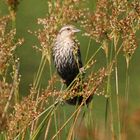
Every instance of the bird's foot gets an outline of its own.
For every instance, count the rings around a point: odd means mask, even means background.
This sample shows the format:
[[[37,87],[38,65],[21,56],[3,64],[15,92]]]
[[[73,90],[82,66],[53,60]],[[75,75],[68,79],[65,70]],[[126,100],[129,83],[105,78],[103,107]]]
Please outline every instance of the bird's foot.
[[[84,67],[81,67],[79,70],[81,74],[85,74],[86,73]]]
[[[61,79],[63,80],[60,81],[64,84],[66,84],[66,80]]]

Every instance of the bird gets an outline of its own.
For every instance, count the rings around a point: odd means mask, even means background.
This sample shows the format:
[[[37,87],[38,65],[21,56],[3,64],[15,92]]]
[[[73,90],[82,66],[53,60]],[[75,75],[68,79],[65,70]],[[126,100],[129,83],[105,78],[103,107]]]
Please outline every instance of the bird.
[[[67,87],[72,87],[72,86],[77,80],[74,81],[74,80],[79,74],[83,67],[81,56],[80,47],[79,43],[76,41],[75,36],[76,32],[77,33],[81,31],[73,25],[64,25],[59,31],[56,37],[54,45],[52,51],[53,58],[54,64],[56,68],[58,74],[63,80]],[[83,96],[82,95],[80,96],[76,96],[65,101],[69,104],[72,105],[79,105],[81,104],[83,100]],[[86,104],[87,104],[91,101],[91,97],[90,97],[86,100]],[[80,82],[82,79],[84,74],[81,74],[82,76],[78,76],[79,80]],[[77,90],[77,91],[81,90],[79,85],[79,90]]]

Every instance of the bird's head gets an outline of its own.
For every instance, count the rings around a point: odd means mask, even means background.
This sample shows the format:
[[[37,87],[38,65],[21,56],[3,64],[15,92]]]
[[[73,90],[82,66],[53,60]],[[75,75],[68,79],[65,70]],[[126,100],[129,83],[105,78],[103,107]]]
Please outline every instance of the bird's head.
[[[76,26],[70,25],[65,25],[67,26],[63,26],[60,30],[58,35],[60,36],[58,37],[65,38],[70,38],[76,33],[80,31],[80,30],[75,27]]]

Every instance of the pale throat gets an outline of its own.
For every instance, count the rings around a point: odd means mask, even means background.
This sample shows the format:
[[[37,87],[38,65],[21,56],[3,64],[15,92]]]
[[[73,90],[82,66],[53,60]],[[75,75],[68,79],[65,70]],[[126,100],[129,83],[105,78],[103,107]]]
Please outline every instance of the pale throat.
[[[60,43],[61,41],[60,45],[61,43],[60,47],[61,45],[60,50],[61,53],[59,54],[64,57],[67,56],[69,56],[70,51],[72,53],[73,52],[74,44],[74,40],[69,36],[70,37],[66,37],[66,38],[61,40]],[[62,52],[63,52],[63,53],[62,54]]]
[[[73,36],[64,36],[66,37],[62,36],[59,36],[58,40],[57,38],[57,42],[58,42],[64,47],[71,47],[73,44],[74,40]]]

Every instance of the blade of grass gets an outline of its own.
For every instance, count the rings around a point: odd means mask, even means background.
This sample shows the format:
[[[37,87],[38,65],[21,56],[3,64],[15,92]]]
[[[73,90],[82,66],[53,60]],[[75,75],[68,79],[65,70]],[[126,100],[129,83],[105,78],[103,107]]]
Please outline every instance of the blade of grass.
[[[120,122],[121,124],[120,119],[120,113],[119,98],[119,86],[118,82],[119,84],[118,75],[118,63],[117,56],[116,54],[115,63],[115,77],[116,91],[116,97],[117,111],[117,117],[118,131],[118,140],[121,140],[121,125]],[[118,37],[115,33],[114,36],[114,41],[113,39],[114,43],[114,45],[115,55],[117,52],[117,46],[119,38]]]
[[[37,89],[42,75],[45,65],[47,60],[45,56],[46,55],[42,55],[41,61],[39,67],[39,68],[36,75],[35,79],[33,83],[33,87],[36,89]]]
[[[45,133],[44,139],[47,140],[47,138],[49,131],[50,126],[52,119],[52,117],[50,117],[48,121],[47,127]]]
[[[70,130],[68,134],[67,140],[72,140],[72,136],[74,136],[74,130],[76,123],[78,119],[79,113],[80,115],[81,108],[80,108],[75,115],[74,121],[72,125],[71,126]]]
[[[57,136],[62,130],[69,122],[75,115],[77,113],[84,103],[85,102],[81,103],[81,104],[74,112],[66,121],[60,128],[57,132],[51,139],[52,140],[54,140]]]
[[[36,118],[31,121],[28,125],[29,126],[35,121],[37,120],[48,111],[51,112],[48,110],[52,109],[51,110],[57,106],[58,104],[58,102],[55,103],[51,105],[37,116]],[[24,131],[24,129],[22,130],[21,131],[14,139],[15,140],[17,140]]]
[[[114,128],[113,117],[112,104],[111,89],[111,78],[110,80],[111,76],[112,67],[110,67],[108,72],[107,83],[106,98],[105,114],[105,130],[107,130],[108,122],[107,124],[108,120],[108,114],[110,114],[110,121],[111,121],[110,125],[112,134],[114,134]],[[110,53],[109,57],[107,54],[106,58],[107,62],[107,66],[108,68],[111,63],[112,63],[113,59],[113,51],[114,45],[112,41],[111,45],[110,50],[111,48]],[[110,113],[109,111],[110,109]]]
[[[31,138],[31,140],[36,140],[37,138],[37,137],[46,124],[46,120],[50,117],[51,118],[54,113],[54,111],[53,113],[54,109],[53,107],[43,119],[39,125]],[[56,108],[55,107],[55,109],[56,109]]]
[[[86,53],[85,62],[87,62],[89,51],[91,44],[92,39],[90,37],[89,40]]]

